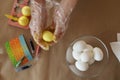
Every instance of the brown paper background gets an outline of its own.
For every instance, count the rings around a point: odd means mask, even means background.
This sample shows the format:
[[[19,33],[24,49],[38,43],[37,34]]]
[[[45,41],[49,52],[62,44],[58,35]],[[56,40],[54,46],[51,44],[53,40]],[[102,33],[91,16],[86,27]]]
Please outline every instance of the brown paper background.
[[[114,55],[110,47],[109,43],[115,41],[116,41],[116,33],[119,33],[120,31],[120,0],[79,0],[79,1],[71,16],[71,19],[69,23],[69,26],[64,37],[63,38],[59,43],[52,47],[51,48],[49,52],[42,52],[40,56],[40,58],[32,67],[28,69],[17,73],[14,69],[10,61],[9,60],[5,50],[3,55],[0,55],[0,80],[84,80],[79,77],[75,76],[68,68],[66,64],[65,55],[66,50],[69,45],[72,41],[80,36],[87,35],[94,35],[99,38],[107,45],[109,52],[110,57],[108,66],[107,67],[100,76],[90,79],[87,80],[120,80],[120,64]],[[7,23],[7,18],[4,17],[4,14],[9,13],[10,13],[11,8],[13,3],[13,0],[0,0],[0,47],[4,49],[4,44],[6,41],[18,36],[21,34],[24,34],[27,41],[31,38],[29,31],[28,31],[13,27],[10,27]]]

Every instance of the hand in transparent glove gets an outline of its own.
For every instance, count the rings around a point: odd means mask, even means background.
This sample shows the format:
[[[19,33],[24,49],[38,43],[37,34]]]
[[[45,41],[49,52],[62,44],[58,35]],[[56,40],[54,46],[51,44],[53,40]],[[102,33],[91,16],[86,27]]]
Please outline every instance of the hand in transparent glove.
[[[46,15],[45,0],[31,0],[31,18],[30,25],[29,23],[31,33],[33,37],[33,38],[38,45],[42,48],[46,50],[48,50],[49,47],[47,43],[42,40],[42,34],[46,27],[46,19],[47,21]]]
[[[45,50],[48,50],[49,49],[49,45],[53,44],[54,42],[49,43],[44,41],[42,38],[42,35],[43,31],[47,30],[48,29],[52,29],[53,34],[56,36],[56,40],[54,41],[57,41],[62,37],[65,32],[67,28],[66,24],[67,24],[70,14],[72,11],[72,10],[74,7],[77,1],[78,0],[63,0],[59,3],[58,3],[54,1],[49,0],[49,2],[50,2],[54,5],[52,6],[56,9],[54,9],[53,18],[52,24],[48,27],[46,27],[47,25],[47,10],[45,6],[46,6],[46,1],[44,0],[37,0],[37,2],[34,0],[32,0],[31,3],[31,10],[32,16],[31,14],[32,18],[31,16],[30,27],[31,33],[35,41],[39,46]]]
[[[60,5],[59,3],[58,7],[56,7],[54,15],[54,21],[55,25],[54,23],[55,29],[54,35],[56,36],[57,40],[58,41],[64,34],[67,28],[68,20],[69,22],[70,15],[77,2],[77,0],[61,0]]]

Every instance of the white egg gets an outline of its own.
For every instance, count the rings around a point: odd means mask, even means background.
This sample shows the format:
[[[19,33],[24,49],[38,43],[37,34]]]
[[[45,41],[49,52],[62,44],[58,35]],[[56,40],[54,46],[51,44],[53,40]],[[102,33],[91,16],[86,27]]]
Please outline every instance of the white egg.
[[[83,50],[84,53],[88,53],[90,55],[90,59],[94,57],[94,55],[93,50],[87,48]]]
[[[87,71],[89,67],[88,63],[82,62],[80,61],[76,61],[75,64],[76,68],[81,71]]]
[[[77,52],[73,50],[72,53],[72,55],[75,60],[79,60],[80,58],[81,53],[79,52]]]
[[[78,70],[74,64],[70,65],[69,64],[69,68],[76,74],[80,74],[80,71]]]
[[[89,44],[85,45],[87,46],[87,49],[93,50],[93,46]]]
[[[97,61],[99,61],[103,60],[103,52],[99,47],[95,47],[93,50],[94,55],[94,59]]]
[[[81,40],[82,41],[77,41],[73,46],[73,50],[77,51],[78,52],[84,51],[82,50],[86,48],[86,42]]]
[[[95,61],[94,57],[93,59],[92,57],[88,63],[88,64],[92,65]]]
[[[83,52],[82,54],[81,52],[80,58],[82,62],[88,62],[91,58],[90,53],[88,52]]]

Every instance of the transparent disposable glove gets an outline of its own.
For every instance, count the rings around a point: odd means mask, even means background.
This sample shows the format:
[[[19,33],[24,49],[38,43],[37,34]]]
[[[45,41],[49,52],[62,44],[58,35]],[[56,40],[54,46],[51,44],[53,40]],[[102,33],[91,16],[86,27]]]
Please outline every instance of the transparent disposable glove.
[[[31,19],[29,27],[30,26],[31,33],[35,41],[41,48],[45,50],[49,50],[49,46],[50,46],[54,43],[58,42],[64,34],[67,28],[68,20],[69,22],[70,15],[77,2],[77,0],[61,0],[61,2],[59,3],[53,0],[32,0],[31,3]],[[54,34],[55,38],[56,39],[52,42],[47,42],[42,39],[43,32],[46,30],[49,30]],[[49,12],[48,14],[50,8],[53,8],[53,14],[52,19],[49,20],[52,20],[51,24],[48,27],[48,23],[47,25],[49,18],[50,18],[49,16]],[[48,4],[45,3],[47,2]],[[51,6],[48,6],[49,5]]]
[[[42,48],[46,50],[48,50],[49,47],[47,43],[42,40],[42,34],[46,27],[46,22],[47,18],[46,17],[46,13],[45,0],[31,0],[31,6],[30,4],[31,8],[31,20],[29,25],[31,33],[33,37],[33,38],[38,45]]]

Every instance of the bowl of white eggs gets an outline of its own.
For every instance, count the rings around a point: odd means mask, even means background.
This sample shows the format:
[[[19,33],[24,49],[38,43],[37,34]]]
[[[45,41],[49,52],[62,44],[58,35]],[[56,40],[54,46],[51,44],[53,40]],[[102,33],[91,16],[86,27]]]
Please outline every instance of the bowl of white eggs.
[[[69,68],[72,72],[78,76],[86,78],[94,77],[98,76],[104,71],[107,66],[109,58],[108,50],[106,46],[101,40],[94,36],[82,36],[84,37],[80,37],[72,42],[67,49],[66,54],[66,60]]]

